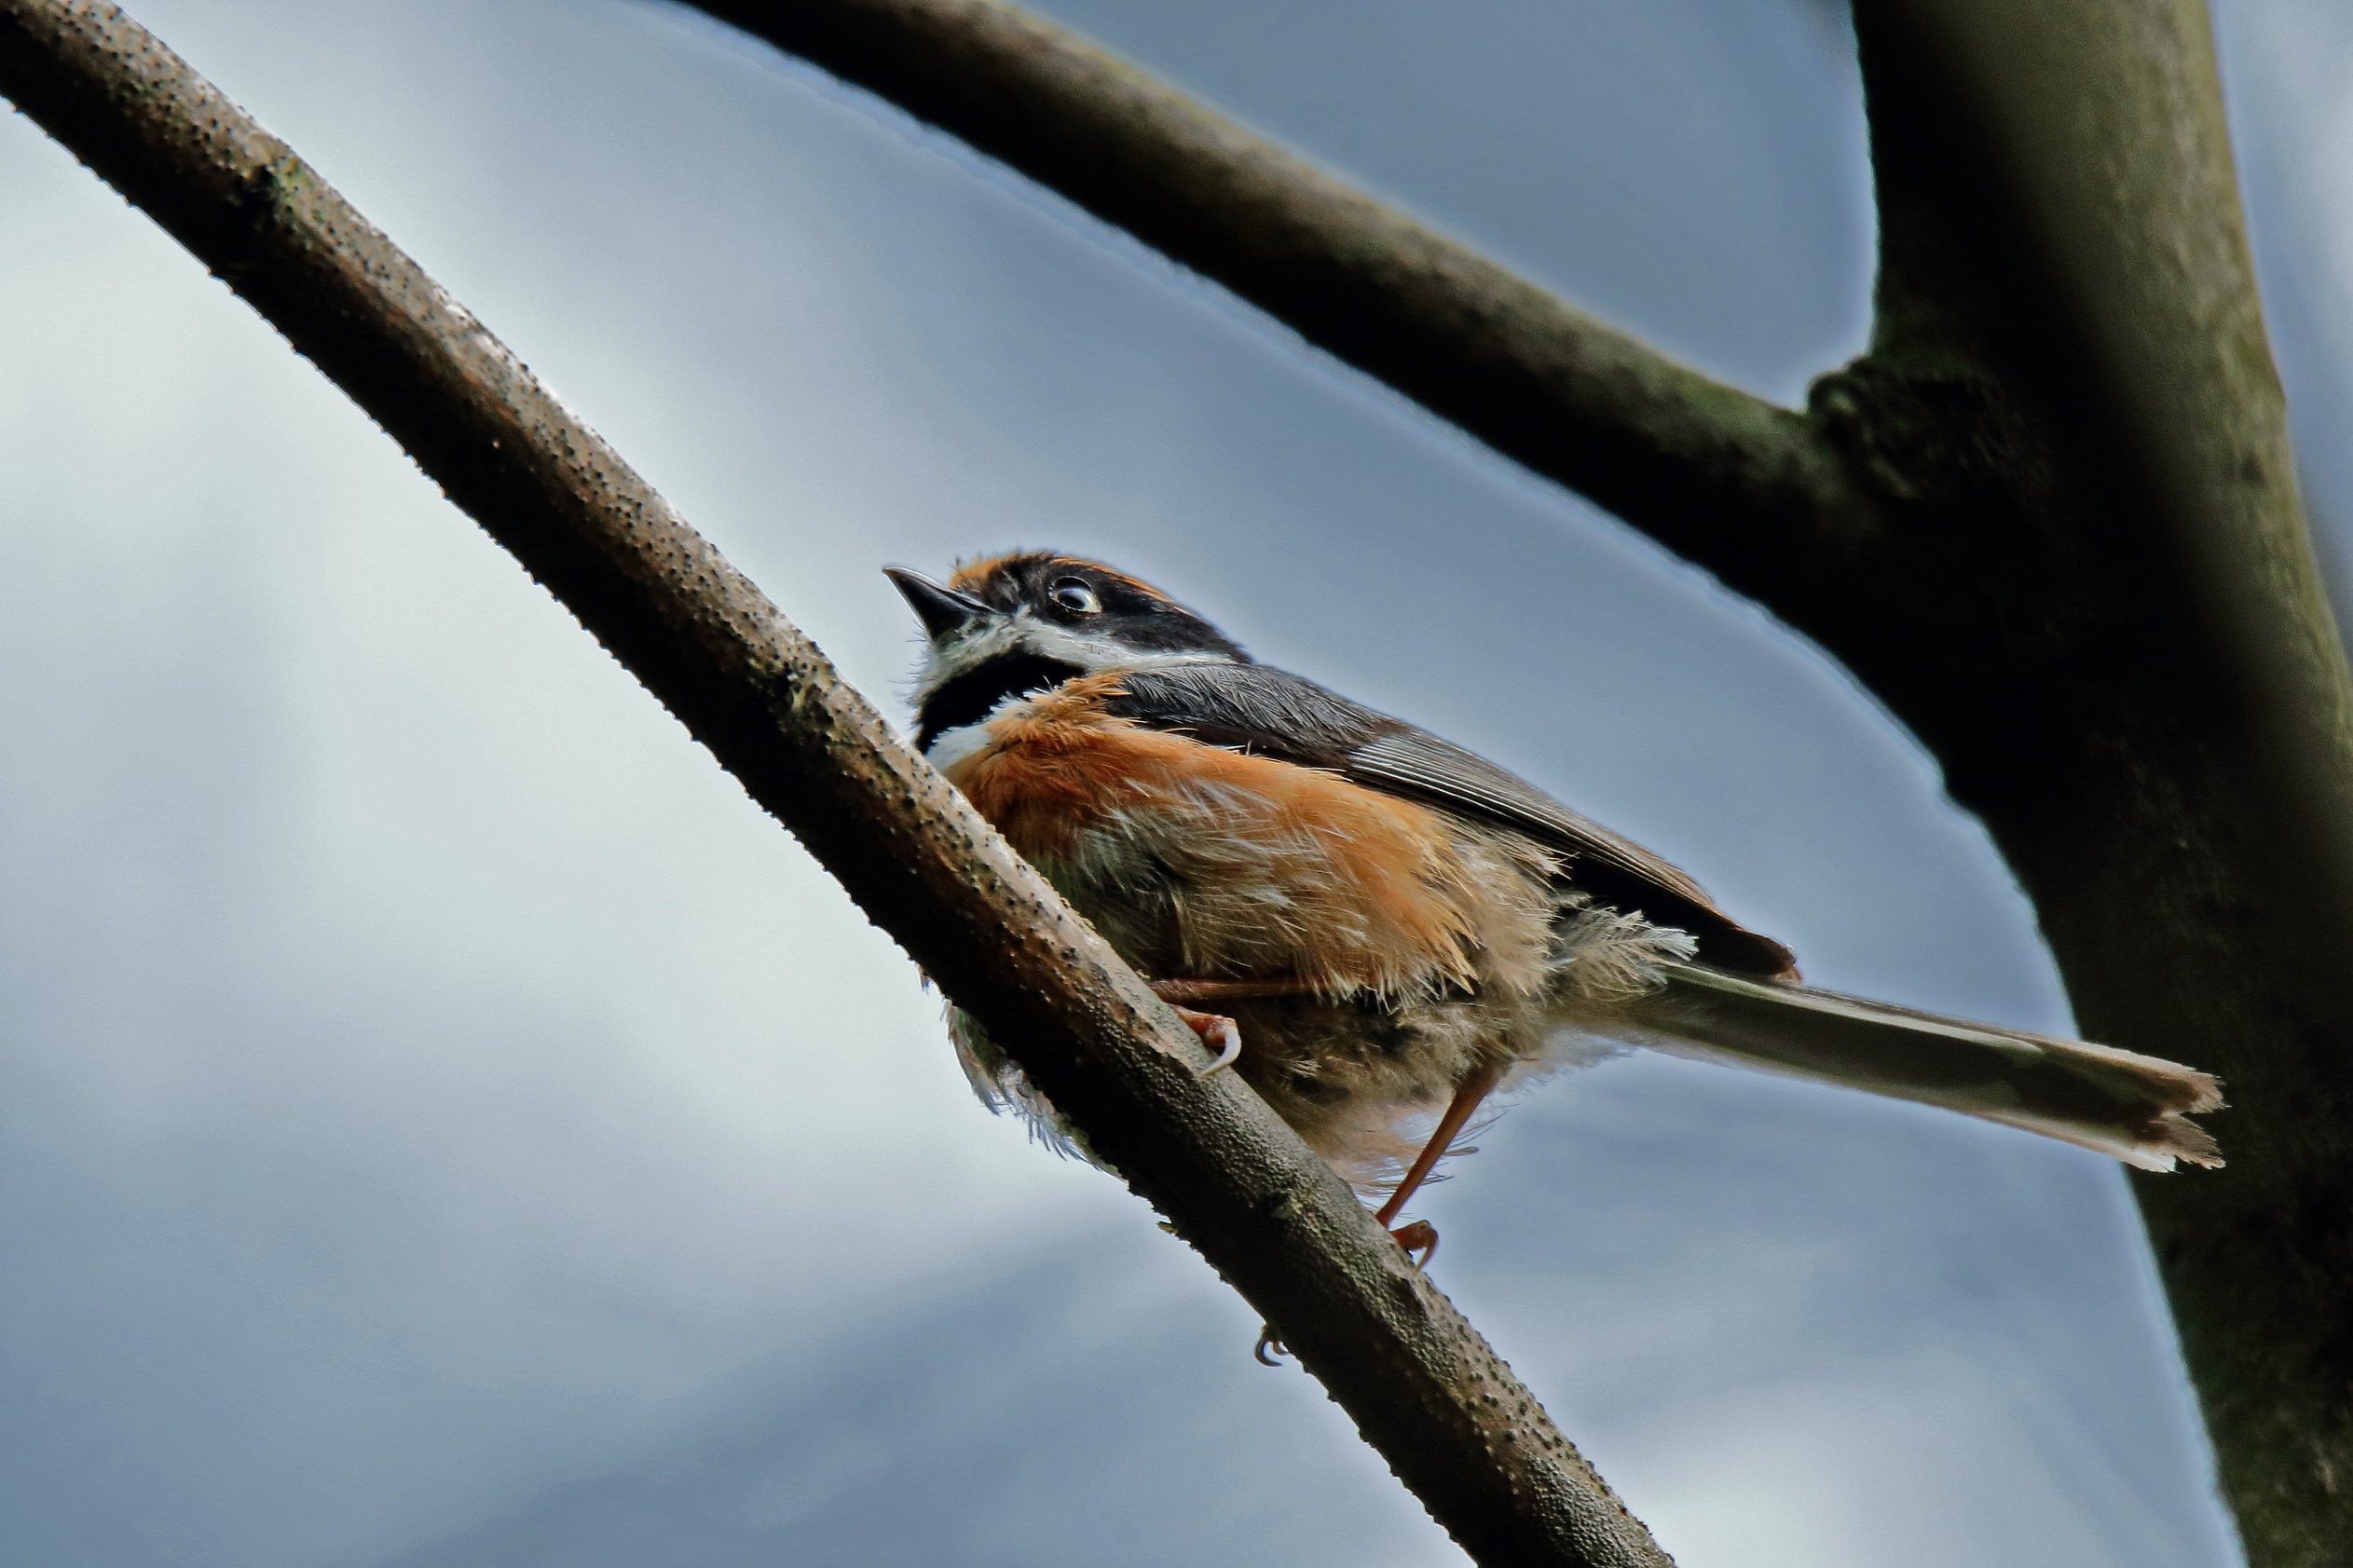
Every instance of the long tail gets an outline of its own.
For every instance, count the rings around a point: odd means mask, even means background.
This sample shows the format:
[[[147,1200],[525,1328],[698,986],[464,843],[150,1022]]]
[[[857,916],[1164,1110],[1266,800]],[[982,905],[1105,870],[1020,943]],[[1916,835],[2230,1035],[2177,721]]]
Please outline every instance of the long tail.
[[[1957,1111],[2088,1148],[2147,1170],[2172,1170],[2178,1159],[2211,1168],[2223,1163],[2214,1139],[2186,1118],[2222,1106],[2219,1084],[2210,1075],[2168,1061],[2113,1048],[1958,1020],[1793,984],[1745,979],[1690,963],[1662,965],[1662,989],[1636,1005],[1641,1043],[1653,1048],[1821,1081]]]

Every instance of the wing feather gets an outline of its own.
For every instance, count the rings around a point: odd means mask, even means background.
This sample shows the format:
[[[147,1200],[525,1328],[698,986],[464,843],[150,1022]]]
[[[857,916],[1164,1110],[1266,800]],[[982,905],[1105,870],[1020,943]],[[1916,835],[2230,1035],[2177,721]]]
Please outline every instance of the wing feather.
[[[1731,921],[1690,878],[1657,855],[1571,811],[1511,772],[1408,724],[1352,702],[1300,676],[1259,664],[1202,662],[1148,668],[1123,676],[1126,696],[1112,700],[1110,711],[1156,729],[1185,730],[1207,743],[1336,771],[1364,786],[1525,833],[1565,859],[1569,882],[1604,903],[1691,933],[1703,961],[1740,973],[1771,976],[1795,975],[1788,949]]]

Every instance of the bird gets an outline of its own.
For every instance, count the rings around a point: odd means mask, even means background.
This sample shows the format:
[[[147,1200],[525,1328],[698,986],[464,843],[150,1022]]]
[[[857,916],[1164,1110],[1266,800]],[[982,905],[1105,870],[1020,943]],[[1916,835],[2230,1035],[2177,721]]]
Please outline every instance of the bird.
[[[965,561],[942,583],[905,567],[883,568],[921,621],[923,647],[912,693],[914,744],[1153,988],[1358,1193],[1412,1258],[1426,1264],[1438,1242],[1428,1221],[1396,1221],[1497,1095],[1632,1047],[1655,1049],[1935,1105],[2089,1149],[2146,1170],[2223,1164],[2214,1138],[2189,1118],[2223,1107],[2217,1080],[2193,1068],[2120,1049],[1931,1014],[1804,985],[1790,948],[1739,924],[1683,871],[1477,755],[1252,657],[1211,622],[1138,578],[1081,556],[1028,549]],[[973,1087],[992,1110],[1018,1111],[1048,1144],[1092,1160],[1085,1141],[972,1017],[951,1007],[950,1032]]]

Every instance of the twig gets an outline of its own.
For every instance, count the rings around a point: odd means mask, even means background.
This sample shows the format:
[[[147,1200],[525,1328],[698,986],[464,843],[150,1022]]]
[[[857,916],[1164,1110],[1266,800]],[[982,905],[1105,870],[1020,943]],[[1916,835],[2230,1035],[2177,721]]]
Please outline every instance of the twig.
[[[835,673],[816,648],[484,328],[299,159],[120,10],[83,0],[0,0],[0,90],[195,252],[399,441],[431,477],[545,584],[824,863],[957,1002],[974,1013],[1107,1159],[1256,1307],[1443,1524],[1478,1562],[1656,1568],[1668,1561],[1479,1336],[1365,1214],[1346,1187],[1232,1074],[1199,1077],[1207,1054],[1092,931]]]
[[[1591,498],[1680,554],[1769,604],[1856,519],[1848,484],[1801,416],[1712,380],[1582,313],[1508,269],[1353,188],[1099,46],[1002,0],[684,0],[939,127],[1256,305],[1317,346],[1393,387],[1499,452]]]

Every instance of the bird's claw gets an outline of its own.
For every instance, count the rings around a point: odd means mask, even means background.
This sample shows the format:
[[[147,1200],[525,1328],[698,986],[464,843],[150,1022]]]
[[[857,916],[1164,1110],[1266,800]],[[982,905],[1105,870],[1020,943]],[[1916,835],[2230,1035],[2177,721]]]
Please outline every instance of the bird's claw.
[[[1439,1242],[1438,1232],[1426,1220],[1416,1220],[1393,1230],[1389,1234],[1416,1268],[1426,1268],[1437,1250]]]
[[[1206,1078],[1232,1066],[1238,1059],[1241,1050],[1241,1041],[1238,1026],[1232,1018],[1220,1015],[1200,1012],[1176,1005],[1174,1010],[1183,1021],[1208,1043],[1213,1043],[1218,1051],[1216,1058],[1206,1067],[1195,1070],[1197,1078]]]
[[[1265,1325],[1262,1329],[1253,1350],[1253,1356],[1263,1366],[1277,1367],[1281,1365],[1280,1357],[1290,1354],[1286,1345],[1276,1335],[1270,1325]]]

